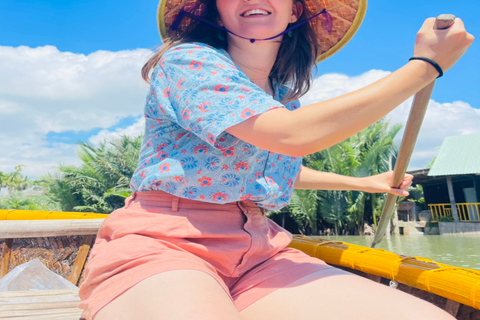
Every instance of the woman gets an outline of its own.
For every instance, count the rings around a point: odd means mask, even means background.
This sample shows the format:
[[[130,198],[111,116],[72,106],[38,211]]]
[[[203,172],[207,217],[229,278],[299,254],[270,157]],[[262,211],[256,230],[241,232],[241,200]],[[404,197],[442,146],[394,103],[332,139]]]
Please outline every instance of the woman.
[[[447,31],[433,31],[433,19],[427,19],[417,37],[413,55],[427,59],[411,61],[391,75],[357,92],[300,108],[297,99],[310,87],[310,71],[316,62],[338,50],[354,33],[362,20],[366,2],[355,0],[332,1],[310,0],[161,0],[159,8],[159,24],[165,45],[144,67],[142,75],[152,84],[145,108],[146,130],[138,168],[132,179],[133,196],[126,200],[125,207],[112,213],[102,226],[91,254],[80,294],[86,319],[352,319],[412,319],[420,316],[427,319],[452,319],[448,314],[427,303],[400,292],[331,267],[298,251],[287,248],[291,235],[265,217],[265,211],[282,208],[290,200],[293,188],[355,190],[405,195],[413,177],[407,175],[399,188],[390,188],[391,172],[364,178],[354,178],[319,172],[301,166],[301,157],[332,146],[376,121],[438,76],[438,67],[447,70],[461,57],[474,39],[465,30],[460,19]]]

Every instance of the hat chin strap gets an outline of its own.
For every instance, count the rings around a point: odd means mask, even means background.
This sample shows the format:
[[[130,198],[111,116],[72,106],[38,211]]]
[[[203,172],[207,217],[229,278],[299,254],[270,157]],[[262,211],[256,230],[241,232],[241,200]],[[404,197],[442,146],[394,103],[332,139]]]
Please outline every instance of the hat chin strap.
[[[330,34],[332,31],[332,18],[330,14],[324,9],[320,12],[288,28],[284,31],[275,36],[263,39],[255,39],[244,37],[233,32],[224,27],[218,25],[199,16],[195,15],[190,12],[186,11],[182,8],[178,14],[176,18],[169,28],[172,30],[177,30],[184,16],[187,16],[194,19],[205,23],[220,30],[224,31],[242,39],[249,40],[252,44],[258,41],[263,41],[272,40],[281,36],[307,23],[311,20],[321,15],[324,16],[327,24],[327,30]]]

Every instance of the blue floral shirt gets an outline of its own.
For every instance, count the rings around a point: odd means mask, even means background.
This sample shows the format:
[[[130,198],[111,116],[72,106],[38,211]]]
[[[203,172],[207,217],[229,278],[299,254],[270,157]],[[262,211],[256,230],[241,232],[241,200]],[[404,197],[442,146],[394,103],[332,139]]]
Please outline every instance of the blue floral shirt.
[[[135,191],[161,190],[180,197],[202,201],[217,203],[225,203],[249,199],[253,201],[259,206],[268,210],[277,210],[287,205],[291,198],[294,182],[301,166],[301,158],[288,156],[267,151],[243,141],[225,132],[226,129],[251,117],[276,108],[286,108],[292,111],[300,106],[297,100],[284,105],[280,103],[287,90],[276,87],[275,100],[253,83],[233,62],[227,52],[201,43],[192,43],[175,46],[167,51],[153,71],[150,92],[147,97],[145,109],[146,128],[138,166],[131,182],[131,188]]]

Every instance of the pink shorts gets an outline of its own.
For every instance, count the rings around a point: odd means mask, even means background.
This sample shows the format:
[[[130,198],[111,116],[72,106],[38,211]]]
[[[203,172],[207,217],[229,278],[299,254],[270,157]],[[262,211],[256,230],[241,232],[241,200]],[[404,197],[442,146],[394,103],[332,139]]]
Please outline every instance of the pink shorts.
[[[85,270],[85,280],[80,288],[80,308],[84,309],[83,317],[90,319],[102,308],[117,297],[141,281],[158,273],[175,270],[198,270],[209,274],[217,280],[231,298],[237,308],[241,310],[277,289],[285,286],[311,273],[331,267],[322,261],[311,257],[297,250],[287,247],[291,240],[291,234],[266,217],[263,211],[250,201],[245,201],[226,204],[214,204],[179,198],[159,191],[137,192],[127,199],[125,207],[114,211],[105,221],[100,229]]]

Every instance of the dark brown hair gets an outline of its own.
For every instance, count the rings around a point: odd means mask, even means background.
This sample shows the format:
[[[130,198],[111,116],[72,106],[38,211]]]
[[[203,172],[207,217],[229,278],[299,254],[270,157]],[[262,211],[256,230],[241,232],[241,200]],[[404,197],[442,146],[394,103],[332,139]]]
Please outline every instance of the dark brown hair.
[[[283,101],[290,101],[298,99],[308,91],[312,83],[311,71],[314,66],[318,55],[320,51],[320,46],[316,35],[309,22],[304,24],[294,29],[284,36],[274,65],[270,74],[270,79],[278,83],[280,86],[287,85],[290,89]],[[151,70],[156,66],[165,52],[177,44],[193,42],[199,42],[207,44],[218,49],[227,49],[227,35],[225,31],[221,30],[202,22],[194,20],[190,25],[188,29],[174,36],[167,38],[164,43],[142,68],[142,78],[149,83]],[[205,3],[207,9],[205,19],[214,23],[218,22],[219,16],[215,0],[197,0]],[[302,5],[303,9],[298,21],[302,21],[308,18],[307,13],[307,9],[303,0],[293,0]]]

